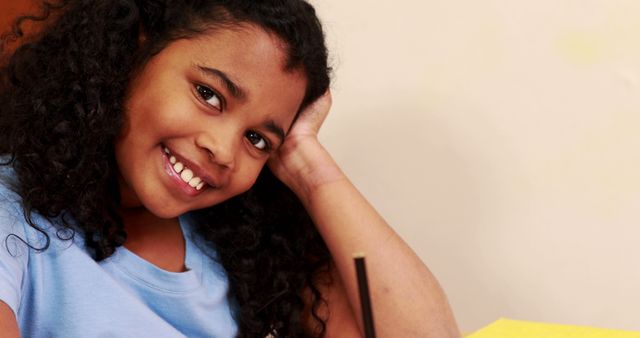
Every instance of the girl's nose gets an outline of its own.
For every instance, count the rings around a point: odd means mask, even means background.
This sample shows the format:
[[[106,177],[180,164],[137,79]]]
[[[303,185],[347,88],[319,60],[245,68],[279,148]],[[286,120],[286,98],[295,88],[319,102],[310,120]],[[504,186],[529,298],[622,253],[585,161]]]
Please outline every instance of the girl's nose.
[[[196,145],[200,148],[207,152],[210,161],[225,169],[233,169],[235,161],[235,142],[232,137],[227,137],[224,135],[216,135],[202,134],[196,138]]]

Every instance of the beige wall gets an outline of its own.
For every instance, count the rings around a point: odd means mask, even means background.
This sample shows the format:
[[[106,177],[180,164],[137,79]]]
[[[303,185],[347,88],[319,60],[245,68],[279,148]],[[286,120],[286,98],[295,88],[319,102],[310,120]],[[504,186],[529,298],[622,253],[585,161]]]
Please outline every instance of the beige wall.
[[[314,0],[327,29],[336,68],[334,89],[335,105],[323,131],[323,140],[359,187],[430,266],[445,287],[463,331],[472,331],[502,316],[519,319],[640,330],[640,62],[640,1],[634,0],[400,0],[396,1]]]

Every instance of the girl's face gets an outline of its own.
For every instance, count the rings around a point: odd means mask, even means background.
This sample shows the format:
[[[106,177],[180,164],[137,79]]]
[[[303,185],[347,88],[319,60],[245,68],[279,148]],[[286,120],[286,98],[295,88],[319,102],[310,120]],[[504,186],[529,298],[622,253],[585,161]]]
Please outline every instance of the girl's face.
[[[246,191],[251,187],[268,158],[282,143],[286,132],[290,127],[305,94],[306,80],[302,71],[284,71],[286,57],[284,44],[276,37],[255,26],[246,24],[232,29],[218,29],[191,39],[181,39],[170,44],[148,62],[132,81],[125,104],[125,129],[116,144],[116,157],[121,176],[120,185],[123,207],[143,206],[158,217],[171,218],[189,211],[214,205]]]

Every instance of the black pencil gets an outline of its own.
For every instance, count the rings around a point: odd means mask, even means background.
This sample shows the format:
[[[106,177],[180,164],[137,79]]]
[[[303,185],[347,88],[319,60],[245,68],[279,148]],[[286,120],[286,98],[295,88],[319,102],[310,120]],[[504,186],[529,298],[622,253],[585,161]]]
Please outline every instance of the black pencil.
[[[354,261],[356,270],[362,315],[365,334],[365,338],[375,338],[375,333],[373,315],[366,270],[364,254],[354,254]]]

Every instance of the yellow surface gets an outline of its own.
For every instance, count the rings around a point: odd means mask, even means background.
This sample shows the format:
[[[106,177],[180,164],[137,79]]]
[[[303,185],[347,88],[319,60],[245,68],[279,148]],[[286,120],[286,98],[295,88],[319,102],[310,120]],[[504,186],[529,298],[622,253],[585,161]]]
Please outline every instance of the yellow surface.
[[[640,332],[604,329],[578,326],[538,323],[506,319],[500,319],[472,334],[466,336],[466,338],[640,338]]]

